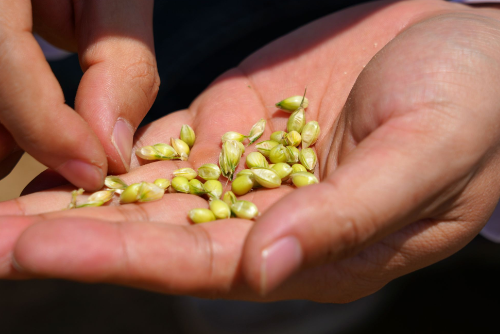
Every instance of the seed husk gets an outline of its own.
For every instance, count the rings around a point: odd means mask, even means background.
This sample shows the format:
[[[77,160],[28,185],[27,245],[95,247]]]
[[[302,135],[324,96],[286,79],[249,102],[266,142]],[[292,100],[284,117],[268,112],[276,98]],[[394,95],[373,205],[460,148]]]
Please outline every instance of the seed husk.
[[[230,132],[226,132],[221,138],[222,143],[223,143],[228,140],[234,140],[240,142],[241,142],[248,137],[240,133],[232,131],[228,131]]]
[[[218,180],[221,174],[221,170],[220,169],[216,164],[209,163],[203,165],[198,168],[198,176],[205,180]]]
[[[120,198],[120,202],[124,204],[136,202],[138,199],[139,192],[141,185],[141,183],[136,183],[129,186],[121,193]]]
[[[248,145],[252,144],[254,142],[261,137],[265,130],[266,120],[261,118],[258,122],[253,125],[248,136],[249,143]]]
[[[315,167],[317,162],[317,157],[315,151],[311,148],[305,148],[307,149],[302,149],[299,154],[299,159],[301,163],[306,169],[310,171],[314,170]]]
[[[138,202],[147,202],[154,201],[158,200],[162,198],[164,194],[164,190],[153,183],[147,182],[142,182],[140,187],[139,189]]]
[[[198,224],[216,220],[216,218],[214,214],[211,210],[202,208],[198,208],[196,209],[192,209],[189,213],[189,217],[192,222],[196,224]]]
[[[248,201],[242,200],[236,200],[235,203],[230,206],[232,212],[239,218],[248,219],[252,219],[258,216],[259,212],[257,206],[253,203]]]
[[[288,120],[287,125],[287,132],[296,131],[300,134],[305,124],[305,112],[303,107],[299,107],[298,109],[291,114]]]
[[[169,160],[180,159],[180,157],[177,153],[173,147],[167,144],[160,143],[150,146],[145,146],[137,150],[136,151],[136,155],[143,159],[148,160]]]
[[[242,175],[235,178],[231,184],[231,188],[233,193],[239,196],[243,195],[247,193],[253,188],[254,184],[254,178],[246,175]]]
[[[92,207],[97,207],[101,206],[106,202],[100,201],[95,201],[93,202],[87,202],[76,206],[75,208]]]
[[[170,186],[170,181],[167,179],[161,178],[154,180],[154,184],[158,186],[160,188],[165,190],[166,189]]]
[[[174,176],[182,176],[188,179],[189,180],[191,180],[197,177],[197,172],[191,168],[182,168],[175,170],[173,173]]]
[[[107,176],[104,182],[105,186],[111,189],[124,189],[128,186],[122,179],[117,176]]]
[[[286,148],[281,144],[279,144],[271,149],[270,153],[269,158],[272,163],[286,162],[287,160],[287,155]]]
[[[286,145],[286,137],[287,133],[284,131],[276,131],[272,133],[270,137],[270,140],[274,141],[280,144]]]
[[[176,190],[177,192],[188,193],[189,193],[190,189],[189,184],[189,180],[186,178],[181,176],[177,176],[172,179],[171,184],[172,188]]]
[[[266,168],[252,168],[251,170],[254,175],[254,177],[255,181],[259,183],[261,185],[266,188],[276,188],[280,186],[281,184],[281,179],[280,177],[274,169]]]
[[[301,105],[301,103],[304,109],[308,107],[309,101],[305,96],[296,95],[298,96],[293,96],[285,99],[277,103],[276,102],[276,107],[286,112],[290,112],[290,113],[298,109]]]
[[[71,193],[71,200],[69,204],[68,205],[67,209],[72,209],[77,207],[77,198],[78,196],[83,194],[84,193],[84,189],[80,188],[77,190],[73,190]]]
[[[287,146],[286,149],[286,162],[289,164],[294,164],[299,162],[299,153],[300,153],[298,148],[293,146]]]
[[[207,180],[203,185],[205,189],[205,190],[210,197],[211,201],[213,199],[218,199],[221,197],[223,189],[222,186],[221,182],[217,180]]]
[[[239,147],[241,151],[241,154],[242,156],[245,152],[245,147],[242,143],[237,141],[237,143],[236,141],[238,147]]]
[[[234,172],[238,165],[241,157],[241,150],[238,144],[239,142],[232,140],[228,140],[222,144],[222,151],[219,157],[219,162],[222,174],[225,177],[232,181]]]
[[[244,169],[242,170],[236,174],[236,177],[247,175],[245,176],[249,176],[253,178],[253,174],[250,169]]]
[[[301,142],[301,135],[296,131],[292,131],[288,133],[285,138],[286,139],[286,143],[287,145],[297,147]]]
[[[180,133],[180,139],[186,143],[189,147],[190,148],[192,148],[196,139],[195,133],[194,131],[189,125],[185,124],[183,125],[182,125]]]
[[[292,171],[293,169],[292,173],[305,172],[307,172],[307,170],[303,165],[299,164],[293,164],[292,167]]]
[[[190,151],[190,149],[187,143],[186,143],[182,140],[181,139],[171,138],[171,146],[173,147],[180,159],[184,161],[188,159]]]
[[[202,182],[196,179],[193,179],[189,181],[189,193],[195,195],[202,195],[207,193]]]
[[[269,157],[270,151],[273,147],[277,146],[279,143],[273,140],[267,140],[256,144],[256,147],[259,152],[266,157]]]
[[[292,172],[293,171],[292,167],[288,166],[290,165],[286,163],[278,163],[273,166],[272,167],[272,168],[278,175],[281,179],[283,181],[287,179]]]
[[[216,200],[212,200],[209,204],[210,209],[213,213],[217,220],[218,219],[225,219],[230,218],[231,214],[231,211],[229,206],[225,202],[221,200],[215,199]]]
[[[311,121],[306,124],[302,130],[302,148],[304,149],[309,147],[315,144],[318,138],[320,133],[320,129],[319,125],[317,121]]]
[[[265,157],[261,153],[257,152],[252,152],[247,155],[246,160],[246,164],[248,168],[259,167],[267,168],[268,167],[268,163]]]
[[[230,206],[234,203],[235,203],[237,199],[235,195],[232,191],[229,191],[225,192],[223,197],[223,201]]]
[[[96,202],[100,202],[105,203],[111,200],[112,199],[115,192],[115,190],[101,190],[103,191],[98,191],[94,193],[87,198],[87,203]]]
[[[313,184],[319,183],[319,182],[315,175],[311,173],[307,172],[294,172],[296,173],[292,173],[290,177],[291,177],[293,184],[297,187],[301,187]]]

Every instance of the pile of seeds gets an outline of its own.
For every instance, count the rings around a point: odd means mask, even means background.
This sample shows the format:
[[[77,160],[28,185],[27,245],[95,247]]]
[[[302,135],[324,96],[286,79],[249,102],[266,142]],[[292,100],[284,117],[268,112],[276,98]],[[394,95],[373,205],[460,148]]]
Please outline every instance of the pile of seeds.
[[[174,171],[172,180],[158,178],[154,183],[144,182],[128,185],[117,176],[108,176],[105,181],[106,189],[92,194],[85,203],[77,205],[76,200],[77,196],[83,193],[82,189],[72,191],[72,201],[67,208],[76,208],[92,206],[100,206],[112,199],[115,193],[120,194],[120,203],[145,202],[159,200],[170,187],[170,191],[202,196],[206,196],[209,201],[209,209],[203,208],[192,209],[188,216],[193,223],[200,223],[233,217],[252,219],[259,215],[258,207],[251,202],[237,199],[236,195],[240,196],[258,188],[279,188],[283,182],[292,182],[297,188],[319,182],[313,173],[317,162],[317,156],[311,146],[315,144],[320,134],[319,124],[315,121],[306,122],[305,111],[309,102],[305,96],[294,96],[281,101],[275,106],[291,114],[287,123],[287,131],[275,131],[269,139],[256,144],[257,151],[246,155],[247,168],[234,175],[245,149],[243,142],[248,139],[248,146],[258,140],[264,132],[266,123],[264,119],[259,120],[251,129],[247,136],[234,131],[226,132],[222,137],[222,148],[219,158],[219,166],[210,163],[200,166],[197,172],[191,168],[182,168]],[[136,151],[137,156],[146,160],[187,160],[196,138],[193,129],[188,125],[182,125],[180,139],[171,138],[170,145],[162,143],[143,147]],[[221,175],[231,182],[231,189],[222,196],[223,186],[218,180]],[[302,149],[297,148],[301,145]]]

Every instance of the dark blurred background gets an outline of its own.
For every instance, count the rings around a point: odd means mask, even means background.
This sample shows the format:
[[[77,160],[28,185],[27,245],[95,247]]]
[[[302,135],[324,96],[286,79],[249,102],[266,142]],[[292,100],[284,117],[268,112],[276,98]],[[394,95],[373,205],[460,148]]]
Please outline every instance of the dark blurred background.
[[[500,308],[500,246],[478,236],[465,248],[446,260],[396,280],[374,295],[346,305],[333,305],[299,301],[292,301],[262,304],[258,303],[201,300],[194,298],[162,295],[123,287],[97,284],[92,285],[56,280],[0,281],[0,334],[23,333],[247,333],[498,333],[496,316]],[[168,1],[156,0],[154,30],[159,70],[162,83],[157,100],[142,124],[148,123],[171,112],[188,107],[191,101],[215,78],[267,43],[305,24],[332,12],[364,1]],[[76,55],[50,63],[63,88],[67,103],[72,106],[82,73]]]

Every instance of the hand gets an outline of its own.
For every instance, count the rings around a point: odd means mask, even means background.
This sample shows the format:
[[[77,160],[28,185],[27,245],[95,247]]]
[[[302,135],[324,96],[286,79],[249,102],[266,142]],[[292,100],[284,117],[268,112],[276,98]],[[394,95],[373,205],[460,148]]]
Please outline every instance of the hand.
[[[283,97],[298,93],[307,85],[310,104],[305,117],[319,121],[322,133],[315,147],[318,153],[320,184],[299,189],[285,186],[272,190],[257,190],[243,197],[255,202],[263,214],[255,223],[235,219],[192,226],[187,219],[188,209],[207,206],[202,198],[181,194],[168,194],[161,201],[144,204],[91,208],[40,214],[64,207],[69,201],[68,189],[61,188],[34,194],[0,204],[0,211],[7,215],[0,224],[3,235],[0,247],[0,276],[11,277],[49,276],[91,282],[97,281],[123,284],[168,293],[255,300],[306,299],[329,302],[348,302],[374,292],[395,278],[440,260],[460,249],[479,232],[499,199],[498,145],[500,141],[498,99],[495,89],[498,75],[500,27],[498,13],[491,9],[474,9],[456,4],[434,1],[410,1],[391,3],[373,3],[340,12],[313,23],[267,46],[218,79],[186,110],[168,116],[146,127],[136,135],[136,147],[160,142],[177,135],[182,124],[192,125],[198,137],[188,162],[156,162],[139,167],[135,160],[132,172],[123,176],[128,183],[168,176],[180,166],[197,166],[217,160],[221,135],[228,130],[247,132],[250,125],[263,116],[270,120],[263,138],[268,138],[271,132],[283,128],[288,115],[267,107]],[[11,265],[11,252],[21,270],[21,274]]]
[[[152,27],[153,0],[100,1],[60,0],[22,0],[16,1],[0,0],[0,74],[2,78],[0,88],[0,179],[9,173],[19,155],[20,150],[25,150],[42,163],[55,170],[76,186],[91,190],[99,189],[108,170],[113,173],[123,173],[129,170],[132,141],[135,130],[155,99],[159,83],[153,46]],[[61,89],[31,32],[32,28],[50,42],[59,47],[78,53],[81,65],[84,72],[75,101],[75,112],[66,105]]]

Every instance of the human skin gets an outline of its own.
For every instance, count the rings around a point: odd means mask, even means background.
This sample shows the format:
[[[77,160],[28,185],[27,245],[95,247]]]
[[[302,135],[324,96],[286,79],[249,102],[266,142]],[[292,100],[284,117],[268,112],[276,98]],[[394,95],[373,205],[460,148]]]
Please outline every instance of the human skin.
[[[322,132],[315,146],[319,161],[316,172],[322,183],[298,189],[291,186],[255,191],[240,198],[253,201],[263,213],[255,222],[235,219],[191,225],[187,216],[189,209],[208,206],[204,198],[183,194],[167,194],[158,202],[52,212],[68,205],[70,187],[60,187],[1,203],[0,276],[6,278],[54,277],[82,281],[122,284],[164,293],[251,300],[307,299],[324,302],[349,302],[373,293],[398,277],[441,260],[462,248],[482,229],[499,200],[500,98],[496,92],[500,76],[500,16],[494,7],[476,8],[439,1],[374,2],[329,15],[268,45],[219,78],[186,109],[167,116],[143,128],[135,135],[135,148],[177,138],[182,124],[191,124],[198,137],[187,162],[164,161],[145,164],[133,158],[131,171],[122,177],[128,183],[167,177],[178,167],[197,168],[205,163],[216,163],[220,149],[220,136],[228,130],[244,133],[261,117],[269,121],[262,139],[285,126],[288,115],[270,106],[284,97],[300,94],[307,85],[310,104],[306,113],[307,120],[318,120]]]
[[[0,0],[0,119],[0,178],[8,174],[24,150],[49,167],[57,171],[76,186],[91,190],[101,189],[106,172],[123,173],[129,170],[134,132],[156,97],[159,84],[153,45],[152,20],[153,0],[112,0],[108,1],[92,0],[88,1],[76,0]],[[74,112],[65,102],[62,91],[31,31],[33,30],[58,47],[78,53],[81,66],[84,73],[77,93]]]

